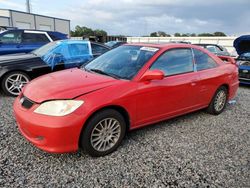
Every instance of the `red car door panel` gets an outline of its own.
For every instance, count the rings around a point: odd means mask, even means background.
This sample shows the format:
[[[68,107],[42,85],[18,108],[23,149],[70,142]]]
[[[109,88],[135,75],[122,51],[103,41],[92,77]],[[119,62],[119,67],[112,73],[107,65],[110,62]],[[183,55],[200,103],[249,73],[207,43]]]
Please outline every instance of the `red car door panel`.
[[[139,83],[138,89],[138,93],[136,97],[137,109],[137,124],[142,124],[156,120],[160,118],[166,118],[180,114],[188,110],[196,109],[199,105],[199,98],[197,95],[199,92],[199,85],[197,84],[198,76],[196,72],[189,73],[166,77],[162,80],[156,80],[149,83]]]
[[[137,124],[144,124],[148,122],[152,122],[158,119],[162,119],[181,114],[185,111],[188,111],[192,109],[196,109],[199,105],[199,94],[200,90],[199,81],[199,75],[194,70],[194,66],[193,55],[191,49],[185,48],[181,48],[177,49],[173,49],[163,52],[161,56],[150,66],[150,70],[160,70],[164,72],[165,76],[163,80],[153,80],[149,82],[143,82],[138,84],[137,107]]]

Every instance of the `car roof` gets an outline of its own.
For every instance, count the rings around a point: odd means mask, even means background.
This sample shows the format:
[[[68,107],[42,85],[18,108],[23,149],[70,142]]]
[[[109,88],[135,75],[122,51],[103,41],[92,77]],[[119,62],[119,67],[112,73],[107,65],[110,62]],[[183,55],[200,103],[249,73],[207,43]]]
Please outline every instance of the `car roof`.
[[[42,32],[53,33],[57,33],[61,34],[66,35],[66,34],[56,31],[50,31],[42,30],[28,29],[8,29],[3,32],[10,31],[31,31],[32,33],[32,31],[36,32],[37,31]]]
[[[167,48],[194,48],[192,47],[197,48],[197,46],[196,45],[181,43],[169,43],[161,44],[145,43],[127,43],[129,44],[124,44],[128,46],[130,45],[135,46],[151,47],[162,49]]]
[[[90,42],[91,44],[95,44],[103,46],[109,49],[112,49],[110,47],[104,44],[96,42],[85,40],[75,40],[69,39],[65,39],[63,40],[59,40],[54,42],[59,42],[72,44],[75,43],[85,43]]]
[[[209,44],[205,43],[207,44],[201,43],[199,44],[194,44],[192,45],[205,46],[216,46],[220,47],[220,45],[216,44]]]

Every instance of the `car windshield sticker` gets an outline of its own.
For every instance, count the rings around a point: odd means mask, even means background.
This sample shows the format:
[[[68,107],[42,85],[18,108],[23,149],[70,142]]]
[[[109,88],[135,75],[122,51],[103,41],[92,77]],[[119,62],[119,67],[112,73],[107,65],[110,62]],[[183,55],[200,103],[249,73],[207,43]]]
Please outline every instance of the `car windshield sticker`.
[[[148,51],[153,52],[155,52],[159,50],[158,48],[150,47],[141,47],[140,50]]]
[[[92,52],[91,45],[89,41],[70,41],[68,42],[57,42],[57,46],[54,48],[50,50],[44,55],[41,57],[44,62],[51,67],[53,71],[57,65],[64,66],[65,69],[69,68],[78,67],[89,61],[93,58]]]

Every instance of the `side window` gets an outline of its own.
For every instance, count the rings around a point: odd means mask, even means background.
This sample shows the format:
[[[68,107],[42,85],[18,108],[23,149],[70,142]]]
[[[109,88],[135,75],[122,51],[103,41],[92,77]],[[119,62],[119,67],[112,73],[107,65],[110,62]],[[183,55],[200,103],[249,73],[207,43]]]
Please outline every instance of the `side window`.
[[[217,63],[207,54],[199,50],[195,49],[193,49],[194,53],[194,55],[197,71],[208,69],[212,68],[217,67]]]
[[[4,33],[3,33],[1,37],[0,35],[0,41],[4,44],[11,44],[20,43],[21,41],[21,32],[19,31],[9,31]]]
[[[192,53],[190,49],[175,49],[167,51],[157,59],[151,67],[150,70],[153,70],[157,69],[163,71],[165,74],[167,76],[191,72],[194,70],[193,65],[193,58]]]
[[[108,51],[109,49],[100,45],[96,44],[91,44],[92,49],[92,53],[95,55],[96,54],[102,54]]]
[[[207,46],[207,48],[206,46],[207,50],[213,53],[217,53],[217,50],[215,46]]]
[[[53,41],[62,40],[60,38],[55,35],[54,35],[50,33],[49,35]]]
[[[28,33],[23,33],[22,40],[23,43],[45,43],[50,42],[47,36],[44,34]]]
[[[69,47],[70,56],[73,57],[80,56],[89,55],[89,48],[88,44],[79,44],[75,43],[77,44],[69,44],[69,45],[68,49]]]

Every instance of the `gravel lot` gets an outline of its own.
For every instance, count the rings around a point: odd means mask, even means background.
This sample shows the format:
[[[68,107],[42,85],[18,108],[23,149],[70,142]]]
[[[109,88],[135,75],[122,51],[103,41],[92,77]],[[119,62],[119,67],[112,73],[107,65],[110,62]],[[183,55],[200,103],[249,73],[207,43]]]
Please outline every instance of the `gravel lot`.
[[[60,154],[62,155],[49,154],[37,149],[22,137],[18,131],[12,113],[12,104],[14,99],[0,94],[0,187],[89,187],[207,187],[250,187],[250,87],[239,87],[236,105],[229,105],[221,115],[217,116],[213,116],[201,111],[190,114],[131,132],[125,139],[121,147],[115,152],[108,156],[100,158],[92,158],[81,151],[71,154]]]

